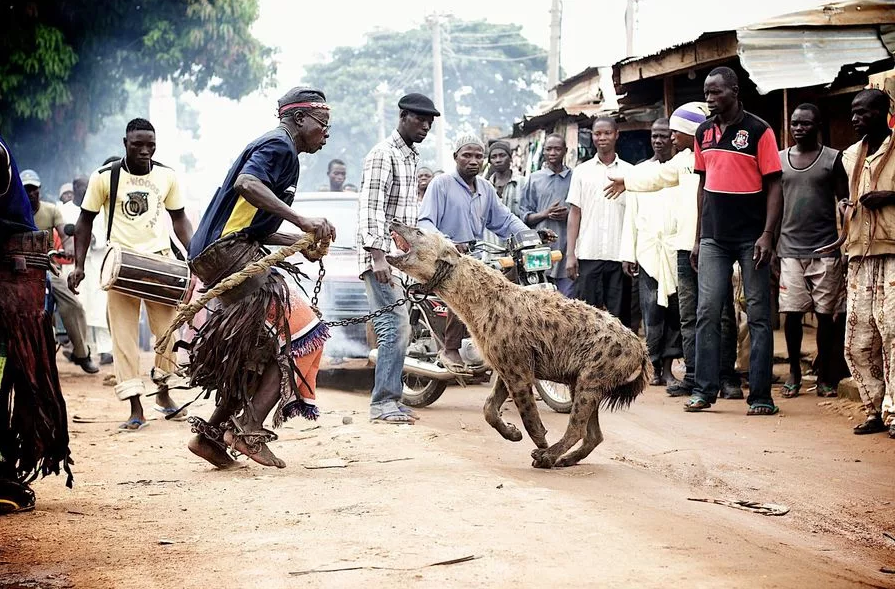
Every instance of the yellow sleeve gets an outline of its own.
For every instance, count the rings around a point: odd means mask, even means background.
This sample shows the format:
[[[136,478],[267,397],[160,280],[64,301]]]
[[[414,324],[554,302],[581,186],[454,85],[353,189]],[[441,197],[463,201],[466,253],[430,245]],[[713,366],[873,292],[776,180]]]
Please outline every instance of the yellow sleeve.
[[[170,211],[175,211],[184,209],[184,203],[180,192],[179,185],[176,174],[171,171],[170,176],[170,183],[168,192],[164,200],[165,208]]]
[[[81,205],[82,209],[98,214],[107,201],[109,196],[109,175],[104,175],[95,170],[90,176],[85,196]]]
[[[62,212],[59,206],[54,205],[53,210],[53,227],[57,227],[64,224]],[[64,236],[60,236],[60,238],[64,238]]]

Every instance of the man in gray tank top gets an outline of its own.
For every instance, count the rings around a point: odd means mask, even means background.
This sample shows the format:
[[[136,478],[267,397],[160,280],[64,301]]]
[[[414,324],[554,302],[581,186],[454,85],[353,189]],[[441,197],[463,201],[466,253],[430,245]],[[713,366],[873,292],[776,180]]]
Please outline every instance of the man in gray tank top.
[[[819,144],[820,112],[814,104],[802,104],[795,109],[790,119],[790,132],[796,146],[780,151],[784,205],[780,236],[777,251],[781,264],[779,308],[786,316],[784,327],[790,364],[790,375],[784,386],[783,396],[789,398],[798,396],[801,386],[801,364],[802,323],[805,312],[814,312],[817,319],[817,396],[836,397],[836,387],[847,371],[844,358],[844,334],[845,288],[843,264],[838,250],[818,255],[814,250],[835,242],[838,236],[836,210],[837,200],[848,197],[848,182],[839,151]]]

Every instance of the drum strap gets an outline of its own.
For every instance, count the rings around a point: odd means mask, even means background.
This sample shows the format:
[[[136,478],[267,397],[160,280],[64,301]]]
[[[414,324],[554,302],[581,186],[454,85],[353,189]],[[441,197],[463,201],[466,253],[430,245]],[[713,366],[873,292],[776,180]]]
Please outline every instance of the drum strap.
[[[108,223],[106,241],[108,243],[111,235],[115,210],[115,206],[117,197],[117,193],[123,161],[123,159],[115,161],[111,165],[110,187],[109,200],[109,206]]]
[[[106,241],[108,244],[111,234],[118,188],[122,166],[124,159],[113,162],[111,166],[108,224],[107,230]],[[186,261],[183,254],[171,238],[171,249],[177,259],[182,261]],[[157,165],[153,159],[152,165]]]

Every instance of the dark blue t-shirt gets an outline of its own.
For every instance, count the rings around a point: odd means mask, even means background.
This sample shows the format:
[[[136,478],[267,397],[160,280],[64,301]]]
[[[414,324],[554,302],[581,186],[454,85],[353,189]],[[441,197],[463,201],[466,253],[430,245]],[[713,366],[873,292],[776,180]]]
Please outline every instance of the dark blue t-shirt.
[[[37,231],[29,199],[20,178],[18,167],[6,143],[0,137],[0,142],[9,156],[11,178],[9,188],[5,194],[0,195],[0,237],[11,234],[29,231]]]
[[[234,188],[235,181],[242,173],[257,177],[281,200],[288,205],[292,204],[299,175],[299,164],[295,147],[287,132],[279,127],[254,140],[246,147],[230,169],[224,182],[215,195],[204,214],[190,244],[189,258],[192,259],[217,240],[231,233],[242,232],[260,241],[277,231],[283,219],[255,207],[238,194]]]

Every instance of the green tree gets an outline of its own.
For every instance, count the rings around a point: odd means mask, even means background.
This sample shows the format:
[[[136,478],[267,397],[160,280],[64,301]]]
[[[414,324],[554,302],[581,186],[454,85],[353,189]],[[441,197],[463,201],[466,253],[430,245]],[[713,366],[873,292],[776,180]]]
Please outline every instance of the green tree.
[[[150,82],[160,79],[172,79],[184,90],[199,92],[205,89],[235,100],[272,81],[275,70],[271,50],[252,36],[249,29],[258,16],[258,0],[160,0],[138,3],[121,0],[13,0],[0,8],[0,131],[21,165],[38,169],[52,187],[70,178],[75,171],[94,169],[100,162],[88,161],[83,147],[89,135],[101,129],[105,118],[115,115],[128,119],[146,112],[124,113],[133,92],[147,95]],[[121,128],[116,143],[107,149],[120,150]]]
[[[307,66],[304,83],[323,89],[332,107],[332,129],[324,153],[307,159],[302,172],[302,190],[312,190],[325,182],[326,163],[332,158],[342,158],[348,165],[348,181],[359,184],[363,157],[377,141],[378,125],[375,96],[381,84],[387,84],[385,127],[387,135],[393,130],[397,119],[397,99],[407,92],[420,92],[432,97],[432,30],[426,25],[404,32],[380,31],[369,34],[361,47],[337,47],[328,62]],[[492,24],[483,21],[469,22],[452,19],[442,24],[445,112],[447,121],[446,136],[449,140],[461,132],[479,132],[483,125],[497,126],[509,131],[513,122],[541,99],[545,89],[546,54],[544,50],[526,41],[520,33],[521,26]],[[422,159],[431,165],[435,158],[434,133],[422,145]]]

